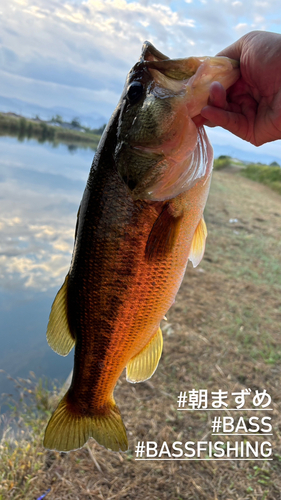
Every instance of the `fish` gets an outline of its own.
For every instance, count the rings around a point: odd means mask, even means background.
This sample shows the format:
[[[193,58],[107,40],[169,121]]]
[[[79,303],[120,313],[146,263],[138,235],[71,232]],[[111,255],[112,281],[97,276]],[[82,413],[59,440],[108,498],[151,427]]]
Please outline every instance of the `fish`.
[[[120,100],[101,138],[92,165],[77,217],[74,248],[69,272],[52,305],[47,331],[47,342],[56,353],[66,356],[75,345],[74,366],[71,384],[50,419],[45,432],[44,444],[46,448],[65,452],[83,447],[90,437],[106,448],[116,452],[128,450],[127,433],[113,395],[115,386],[124,368],[128,382],[136,383],[149,379],[155,371],[161,357],[163,341],[160,323],[173,303],[183,278],[189,260],[196,267],[203,257],[207,232],[203,214],[209,191],[213,160],[213,151],[203,126],[197,127],[193,120],[208,102],[210,84],[217,80],[227,89],[239,78],[239,64],[225,57],[192,57],[180,59],[170,59],[159,51],[150,42],[145,42],[139,59],[128,74]]]

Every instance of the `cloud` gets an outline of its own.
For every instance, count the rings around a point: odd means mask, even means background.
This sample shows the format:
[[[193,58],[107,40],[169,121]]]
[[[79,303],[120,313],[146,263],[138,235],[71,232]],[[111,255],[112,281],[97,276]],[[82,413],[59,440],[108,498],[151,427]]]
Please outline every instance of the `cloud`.
[[[191,55],[212,55],[231,43],[239,36],[252,29],[270,29],[274,21],[277,30],[276,15],[279,11],[279,3],[275,0],[249,0],[245,6],[238,0],[210,0],[204,3],[181,0],[166,1],[148,0],[86,0],[82,1],[60,0],[13,0],[2,4],[2,15],[0,19],[1,36],[2,42],[0,47],[1,93],[7,97],[15,97],[47,107],[62,105],[77,110],[77,114],[89,111],[105,114],[109,117],[117,103],[122,90],[127,72],[139,57],[143,41],[148,39],[162,51],[172,57],[183,57]]]
[[[244,32],[247,27],[248,29],[248,24],[246,23],[239,23],[235,26],[235,30],[237,31],[241,31],[242,29]]]

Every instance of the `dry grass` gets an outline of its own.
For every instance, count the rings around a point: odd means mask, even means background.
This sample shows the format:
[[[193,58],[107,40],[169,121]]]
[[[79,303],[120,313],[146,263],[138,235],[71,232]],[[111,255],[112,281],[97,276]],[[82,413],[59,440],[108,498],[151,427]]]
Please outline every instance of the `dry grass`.
[[[49,409],[42,392],[36,405],[43,410],[33,421],[34,430],[29,420],[29,432],[16,443],[10,443],[7,437],[1,442],[0,499],[36,499],[49,489],[46,499],[59,500],[127,500],[132,499],[167,500],[281,500],[280,399],[281,319],[280,296],[281,282],[280,267],[281,197],[266,187],[228,172],[215,172],[206,214],[206,220],[209,234],[205,258],[197,270],[189,266],[175,304],[168,313],[168,322],[163,325],[164,351],[157,372],[149,382],[134,385],[128,384],[122,376],[117,386],[115,396],[128,431],[130,449],[126,454],[110,453],[92,441],[81,450],[67,454],[48,452],[41,447],[42,436]],[[270,438],[273,448],[273,460],[265,462],[253,461],[195,461],[141,462],[135,460],[135,446],[138,440],[163,442],[211,440],[211,412],[198,411],[190,412],[177,412],[177,398],[179,391],[194,389],[235,391],[247,388],[265,390],[271,395],[273,411],[269,413],[272,418],[273,434]],[[253,413],[241,410],[238,414],[249,418]],[[256,411],[255,416],[263,416],[265,412]]]

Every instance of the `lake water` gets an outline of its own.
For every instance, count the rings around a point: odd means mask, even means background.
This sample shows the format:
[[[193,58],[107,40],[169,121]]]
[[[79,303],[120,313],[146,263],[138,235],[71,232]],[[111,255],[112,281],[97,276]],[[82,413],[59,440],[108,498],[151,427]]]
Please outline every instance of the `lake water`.
[[[64,145],[54,147],[45,143],[41,144],[33,140],[20,142],[11,137],[0,137],[0,205],[0,339],[0,368],[6,372],[0,374],[0,392],[12,392],[13,384],[7,380],[6,373],[12,376],[28,377],[30,371],[34,371],[37,377],[45,376],[62,381],[67,377],[72,367],[73,359],[73,352],[65,358],[54,353],[47,344],[45,334],[52,302],[67,273],[71,258],[77,211],[84,189],[93,156],[93,150],[78,149],[74,150]],[[233,152],[228,145],[214,147],[215,155],[228,154],[245,159],[245,152],[238,150]],[[276,157],[266,157],[280,160],[276,152]],[[262,156],[260,161],[267,161]]]
[[[12,376],[28,377],[31,370],[38,377],[45,376],[63,381],[68,375],[72,367],[73,359],[73,352],[65,358],[54,353],[46,342],[46,330],[51,304],[68,270],[71,258],[77,211],[84,189],[93,157],[93,151],[81,149],[71,150],[65,145],[54,147],[45,143],[41,144],[33,140],[21,142],[9,137],[0,137],[0,144],[0,234],[0,368],[6,372],[0,374],[0,392],[12,392],[13,384],[6,379],[6,373]]]

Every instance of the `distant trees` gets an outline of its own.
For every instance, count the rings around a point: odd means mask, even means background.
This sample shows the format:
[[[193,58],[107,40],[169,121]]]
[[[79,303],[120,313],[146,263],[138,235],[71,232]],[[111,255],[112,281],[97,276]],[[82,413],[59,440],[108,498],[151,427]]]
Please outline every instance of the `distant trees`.
[[[52,117],[51,122],[61,124],[63,124],[63,120],[60,114],[59,116],[58,113],[56,116]]]
[[[96,134],[101,135],[103,132],[106,126],[106,124],[102,125],[100,128],[94,129],[92,129],[92,132]]]
[[[105,124],[98,128],[94,129],[91,128],[87,126],[82,125],[79,117],[74,117],[70,122],[66,121],[62,118],[62,116],[57,114],[51,118],[50,122],[55,123],[53,124],[58,124],[63,127],[67,128],[71,128],[72,127],[76,129],[81,129],[86,132],[92,133],[97,135],[101,135],[103,132],[106,126],[106,124]]]
[[[35,120],[29,120],[24,117],[16,118],[12,117],[8,117],[0,113],[0,132],[4,130],[7,135],[17,136],[18,140],[22,141],[27,138],[35,137],[38,141],[43,142],[46,140],[54,141],[55,133],[55,127],[49,126],[44,122],[40,120],[39,123]]]
[[[71,122],[70,122],[73,127],[76,128],[81,128],[81,126],[80,121],[78,117],[74,117],[76,118],[73,118]]]
[[[63,120],[62,116],[58,115],[53,116],[51,120],[45,121],[37,116],[32,119],[28,119],[24,117],[0,112],[0,137],[3,135],[9,135],[17,137],[21,141],[28,139],[33,138],[40,142],[49,141],[55,145],[61,142],[66,143],[70,146],[69,150],[74,151],[76,147],[89,147],[94,150],[96,150],[101,135],[106,126],[105,124],[97,129],[93,129],[89,127],[82,126],[78,117],[74,117],[70,123]]]
[[[214,158],[214,162],[213,166],[214,170],[220,170],[231,165],[232,158],[229,156],[225,155],[222,155],[215,159]]]

